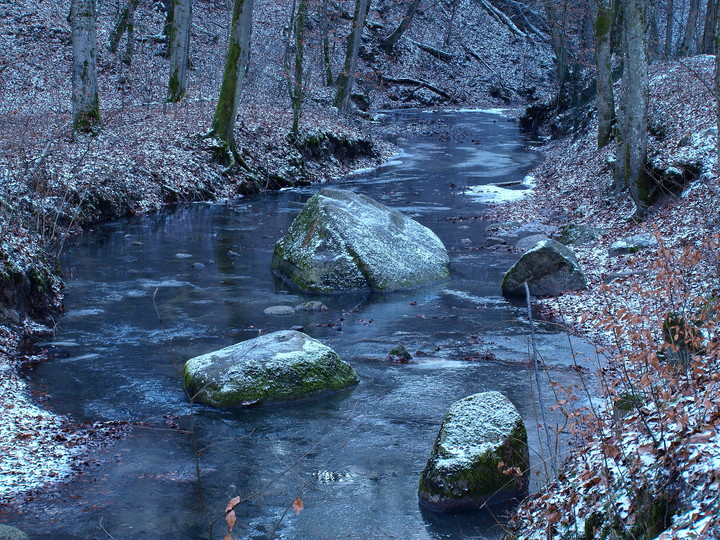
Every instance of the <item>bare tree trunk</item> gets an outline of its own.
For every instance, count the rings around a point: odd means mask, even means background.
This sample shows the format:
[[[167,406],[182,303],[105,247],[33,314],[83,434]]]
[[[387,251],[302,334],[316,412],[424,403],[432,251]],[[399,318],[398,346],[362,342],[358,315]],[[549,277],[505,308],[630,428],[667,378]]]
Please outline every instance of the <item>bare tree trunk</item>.
[[[192,12],[192,0],[174,0],[174,9],[173,22],[169,37],[170,57],[170,71],[167,101],[176,102],[183,98],[187,92],[188,84],[188,78],[187,74],[189,59],[190,35]]]
[[[128,0],[117,21],[110,35],[110,40],[109,48],[112,53],[116,53],[118,49],[121,38],[127,31],[127,41],[126,50],[122,60],[126,65],[131,65],[134,49],[134,16],[139,0]]]
[[[234,129],[238,106],[241,95],[246,67],[249,57],[249,51],[252,29],[252,14],[254,0],[235,0],[231,23],[230,34],[222,84],[218,101],[212,124],[212,134],[224,144],[225,158],[229,166],[234,166],[238,158],[234,138]]]
[[[166,14],[165,23],[163,27],[163,33],[167,41],[166,42],[165,56],[169,58],[170,54],[171,42],[171,34],[173,26],[174,14],[174,0],[163,0],[165,6]]]
[[[597,76],[598,148],[602,148],[608,144],[612,135],[612,131],[615,120],[615,110],[611,62],[611,41],[614,7],[614,0],[599,0],[595,26],[595,48],[596,54]]]
[[[291,94],[291,99],[293,114],[293,122],[291,132],[293,137],[297,138],[299,130],[299,125],[304,95],[303,86],[303,64],[305,37],[305,26],[307,17],[308,5],[308,0],[299,0],[297,16],[295,22],[295,53],[294,76]]]
[[[320,21],[321,38],[323,58],[323,66],[325,74],[324,80],[326,86],[332,86],[334,83],[334,79],[332,71],[332,66],[330,50],[329,25],[328,4],[329,0],[322,0],[321,6]]]
[[[381,42],[380,47],[389,52],[391,51],[404,32],[408,29],[422,0],[412,0],[408,7],[407,12],[398,26],[390,35]]]
[[[715,50],[715,38],[718,19],[716,6],[717,2],[716,0],[708,0],[707,5],[704,26],[703,37],[700,52],[706,54],[714,54]]]
[[[666,11],[666,26],[665,33],[664,54],[665,58],[671,58],[673,49],[672,47],[674,23],[674,4],[673,0],[667,0]]]
[[[688,56],[691,52],[695,36],[699,11],[699,0],[690,0],[688,16],[682,41],[678,51],[679,56]]]
[[[716,53],[715,62],[715,69],[714,86],[716,102],[716,122],[717,132],[716,165],[715,169],[716,173],[720,173],[720,2],[715,2],[715,49]]]
[[[623,55],[624,64],[618,121],[619,127],[618,154],[616,164],[616,186],[620,187],[623,183],[629,190],[636,207],[636,218],[641,219],[645,216],[653,195],[650,178],[645,170],[647,155],[648,89],[648,66],[645,30],[645,11],[644,0],[622,0],[624,20]]]
[[[370,0],[356,0],[352,26],[352,30],[348,39],[346,54],[343,70],[339,75],[337,81],[338,89],[333,103],[340,111],[345,111],[348,104],[354,79],[354,74],[357,64],[357,60],[361,43],[361,39],[370,5]]]
[[[548,25],[550,29],[551,41],[553,51],[556,57],[557,69],[559,86],[562,87],[569,77],[569,70],[566,45],[565,40],[565,31],[563,17],[559,16],[555,3],[551,0],[543,0],[543,4],[545,9]],[[563,11],[567,8],[567,0],[564,4]]]
[[[458,0],[451,0],[451,11],[447,26],[447,28],[443,43],[447,46],[449,45],[453,27],[457,11],[457,6]]]
[[[661,49],[660,45],[659,32],[657,21],[657,0],[647,0],[646,5],[646,12],[648,31],[648,52],[649,58],[654,60],[659,58],[661,54]]]
[[[100,117],[97,73],[96,21],[95,0],[72,0],[70,16],[72,35],[73,62],[72,85],[73,121],[74,130],[90,132],[100,125]]]

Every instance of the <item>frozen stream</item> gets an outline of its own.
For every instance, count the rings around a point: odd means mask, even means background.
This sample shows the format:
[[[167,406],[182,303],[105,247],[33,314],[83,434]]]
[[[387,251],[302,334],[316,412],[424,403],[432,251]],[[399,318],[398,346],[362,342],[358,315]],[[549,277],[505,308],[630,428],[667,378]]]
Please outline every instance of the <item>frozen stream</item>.
[[[416,484],[449,404],[476,391],[499,390],[508,396],[523,414],[534,446],[538,445],[528,369],[528,328],[523,306],[500,297],[500,279],[518,255],[482,248],[488,223],[473,218],[485,211],[481,196],[468,194],[466,187],[522,179],[539,158],[514,123],[489,112],[435,113],[404,112],[387,119],[402,125],[427,122],[427,134],[407,136],[402,154],[384,167],[336,183],[406,212],[436,232],[451,251],[451,281],[418,291],[366,297],[355,295],[311,297],[278,287],[270,272],[271,249],[316,187],[250,197],[225,205],[195,204],[176,211],[101,225],[66,251],[63,264],[69,290],[55,345],[68,354],[43,364],[30,373],[32,389],[49,394],[47,406],[78,421],[121,420],[144,423],[104,453],[100,462],[61,489],[60,493],[12,520],[34,538],[199,539],[209,537],[198,494],[192,437],[170,424],[194,428],[206,509],[215,519],[234,495],[255,495],[239,507],[235,538],[265,538],[272,534],[287,539],[366,538],[426,539],[503,537],[492,516],[482,513],[441,516],[419,510]],[[295,324],[332,347],[360,374],[359,386],[325,400],[278,407],[223,411],[187,404],[178,370],[187,358]],[[539,327],[539,345],[554,377],[564,383],[573,381],[566,336],[549,325]],[[321,299],[329,310],[281,317],[264,315],[265,307]],[[413,364],[389,364],[384,358],[396,343],[417,354]],[[450,138],[431,134],[439,122],[451,127]],[[288,505],[301,496],[305,508],[298,516]],[[221,539],[227,531],[221,518],[213,536]]]

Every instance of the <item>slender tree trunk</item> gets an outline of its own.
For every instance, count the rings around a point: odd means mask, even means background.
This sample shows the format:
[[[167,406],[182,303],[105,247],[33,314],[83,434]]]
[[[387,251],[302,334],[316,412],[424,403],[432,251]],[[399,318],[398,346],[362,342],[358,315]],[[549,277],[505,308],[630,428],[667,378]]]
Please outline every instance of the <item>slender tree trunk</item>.
[[[170,33],[169,43],[170,51],[170,71],[167,101],[176,102],[182,99],[187,92],[188,84],[188,72],[191,22],[192,16],[192,0],[174,0],[174,7],[173,24]]]
[[[715,169],[716,173],[720,174],[720,2],[716,2],[715,7],[715,57],[715,69],[714,86],[716,102],[716,122],[717,132],[716,167]]]
[[[391,51],[404,32],[409,28],[411,23],[422,0],[412,0],[408,7],[407,12],[398,26],[392,33],[381,42],[380,47],[389,52]],[[449,28],[446,37],[446,44],[449,37]],[[455,7],[455,2],[453,2],[453,17],[454,15]],[[450,27],[452,25],[452,21],[449,24]]]
[[[330,50],[329,27],[328,0],[322,0],[320,18],[320,25],[323,60],[323,65],[325,76],[325,86],[331,86],[334,84],[334,79],[332,71],[332,66]]]
[[[305,38],[305,27],[307,16],[308,4],[308,0],[299,0],[297,16],[295,22],[295,55],[294,76],[291,94],[291,98],[293,114],[293,122],[291,132],[293,137],[297,138],[299,131],[299,126],[302,109],[304,95],[303,86],[303,62]]]
[[[661,54],[661,47],[659,35],[659,31],[657,21],[657,0],[648,0],[646,3],[646,12],[648,31],[648,54],[650,59],[658,59]]]
[[[74,130],[90,132],[100,125],[100,117],[97,72],[96,17],[94,0],[72,0],[70,16],[72,35],[73,62],[72,85],[73,121]]]
[[[665,33],[664,54],[665,58],[672,58],[673,44],[674,14],[674,4],[673,0],[667,0],[666,11],[666,26]]]
[[[109,48],[112,53],[116,53],[118,49],[121,38],[127,31],[127,42],[125,54],[123,57],[123,62],[129,65],[131,64],[134,51],[134,16],[139,0],[127,0],[125,7],[122,11],[110,35],[109,44]]]
[[[252,14],[254,0],[235,0],[233,9],[228,47],[222,83],[217,105],[212,124],[212,132],[214,136],[224,143],[228,165],[234,166],[236,162],[236,151],[234,137],[234,129],[238,106],[241,95],[246,67],[249,57],[249,51],[252,28]]]
[[[450,17],[448,21],[446,33],[443,42],[445,46],[449,45],[453,27],[457,11],[457,6],[458,0],[451,0],[451,12]]]
[[[352,30],[348,39],[346,54],[343,70],[339,75],[337,81],[338,89],[333,103],[340,111],[346,111],[354,80],[354,73],[356,68],[359,51],[361,43],[361,39],[370,5],[370,0],[356,0],[352,26]]]
[[[699,10],[699,0],[690,0],[688,16],[682,41],[679,48],[678,53],[681,56],[688,56],[691,52],[695,36],[697,25]]]
[[[174,0],[163,0],[164,2],[166,13],[165,22],[163,28],[163,33],[166,39],[165,57],[169,58],[170,54],[171,44],[171,35],[173,26],[174,16]]]
[[[648,68],[644,0],[622,0],[624,20],[623,57],[624,62],[619,114],[619,131],[618,154],[616,164],[616,185],[623,182],[629,190],[636,207],[636,218],[643,219],[650,205],[652,197],[651,180],[645,170],[647,155],[648,91]]]
[[[562,23],[562,19],[559,15],[555,4],[553,0],[543,0],[548,25],[550,29],[551,41],[552,48],[556,58],[557,70],[559,86],[562,87],[568,79],[569,73],[569,68],[567,58],[567,51],[565,45],[565,30]]]
[[[612,131],[615,120],[615,110],[611,62],[611,40],[614,6],[614,0],[599,0],[595,26],[595,43],[597,74],[598,148],[602,148],[608,144],[612,135]]]
[[[705,54],[714,54],[715,50],[715,38],[718,19],[717,10],[717,0],[708,0],[707,5],[704,26],[703,36],[701,48],[701,52]]]

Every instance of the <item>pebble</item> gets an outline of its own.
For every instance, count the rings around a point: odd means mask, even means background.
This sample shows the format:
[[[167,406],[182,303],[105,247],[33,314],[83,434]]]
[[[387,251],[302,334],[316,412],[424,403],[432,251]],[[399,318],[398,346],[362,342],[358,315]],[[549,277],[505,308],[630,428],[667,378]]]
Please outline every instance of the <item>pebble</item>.
[[[276,306],[271,306],[263,310],[264,314],[269,315],[291,315],[295,313],[295,309],[293,307],[284,305],[280,305]]]

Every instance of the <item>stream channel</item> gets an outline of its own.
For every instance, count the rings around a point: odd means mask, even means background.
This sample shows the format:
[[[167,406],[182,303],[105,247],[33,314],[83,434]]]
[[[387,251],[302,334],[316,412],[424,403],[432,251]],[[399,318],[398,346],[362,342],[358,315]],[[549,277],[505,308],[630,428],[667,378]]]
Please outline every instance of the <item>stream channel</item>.
[[[417,483],[447,408],[458,399],[477,392],[496,390],[508,396],[524,416],[532,447],[538,449],[536,409],[529,372],[529,327],[523,302],[511,303],[500,295],[501,276],[519,256],[507,249],[483,249],[489,223],[481,219],[487,204],[476,186],[523,179],[542,156],[515,124],[495,111],[425,113],[417,112],[387,113],[386,121],[409,133],[397,142],[403,151],[385,166],[337,181],[334,186],[361,192],[420,221],[437,233],[451,253],[451,280],[419,290],[382,295],[309,296],[278,285],[269,270],[273,246],[318,186],[247,197],[224,204],[194,204],[172,211],[104,224],[79,238],[64,254],[63,267],[67,284],[66,311],[52,343],[68,354],[41,364],[28,374],[33,391],[49,394],[45,405],[78,421],[130,420],[130,435],[102,451],[99,461],[52,496],[13,520],[34,538],[200,539],[209,537],[198,494],[194,445],[201,450],[199,464],[205,505],[212,519],[221,515],[230,498],[255,494],[236,508],[235,538],[396,538],[400,539],[501,538],[504,533],[487,511],[441,516],[418,507]],[[325,399],[272,407],[222,411],[187,403],[178,369],[186,359],[265,333],[296,326],[335,349],[359,373],[360,385]],[[553,378],[566,385],[576,381],[566,334],[553,325],[538,323],[538,346]],[[320,299],[329,309],[286,316],[265,315],[263,309],[275,305],[294,305]],[[389,350],[401,343],[416,357],[410,364],[396,364],[386,361]],[[220,539],[227,531],[222,516],[213,532]],[[289,506],[300,496],[305,509],[297,515]],[[541,470],[537,453],[531,452],[534,469]],[[532,474],[536,490],[543,474]],[[518,237],[538,231],[522,228]]]

